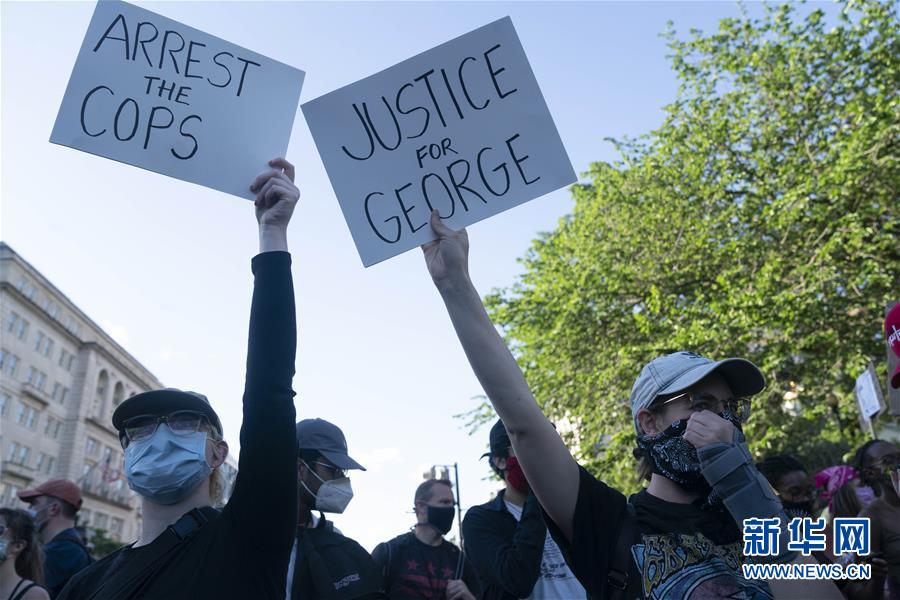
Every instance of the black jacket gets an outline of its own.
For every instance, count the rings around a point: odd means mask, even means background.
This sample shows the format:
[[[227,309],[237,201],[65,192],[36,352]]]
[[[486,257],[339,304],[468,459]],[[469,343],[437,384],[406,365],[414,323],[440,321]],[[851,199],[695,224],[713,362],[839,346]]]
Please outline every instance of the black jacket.
[[[547,530],[542,517],[540,505],[533,494],[529,495],[524,505],[521,519],[518,523],[508,510],[504,501],[505,489],[492,501],[469,509],[463,521],[463,531],[466,552],[480,579],[483,591],[481,598],[486,600],[526,598],[531,593],[540,575],[544,546]]]

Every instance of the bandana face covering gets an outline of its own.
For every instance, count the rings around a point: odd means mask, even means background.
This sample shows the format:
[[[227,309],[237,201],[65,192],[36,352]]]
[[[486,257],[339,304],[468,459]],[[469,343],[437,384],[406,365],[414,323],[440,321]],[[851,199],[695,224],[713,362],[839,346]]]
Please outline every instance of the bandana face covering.
[[[711,488],[703,476],[697,449],[683,437],[687,424],[687,419],[680,419],[658,434],[642,434],[637,437],[637,446],[651,462],[653,471],[677,483],[686,490],[705,496],[711,495]],[[738,430],[742,431],[739,420],[728,410],[718,415],[731,422]]]

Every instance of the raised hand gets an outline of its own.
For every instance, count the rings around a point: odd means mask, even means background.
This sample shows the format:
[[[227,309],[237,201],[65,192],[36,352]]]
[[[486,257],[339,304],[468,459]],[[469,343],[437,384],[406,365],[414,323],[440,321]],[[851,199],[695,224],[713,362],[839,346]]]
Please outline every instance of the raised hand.
[[[431,213],[430,224],[438,238],[422,246],[427,268],[435,284],[439,288],[456,283],[464,283],[469,281],[468,266],[468,237],[465,229],[455,231],[443,224],[436,210]]]
[[[283,158],[276,158],[267,163],[274,168],[258,176],[250,186],[250,191],[256,193],[255,203],[257,220],[261,228],[270,226],[286,228],[289,222],[300,195],[299,189],[294,184],[295,170],[293,165]]]

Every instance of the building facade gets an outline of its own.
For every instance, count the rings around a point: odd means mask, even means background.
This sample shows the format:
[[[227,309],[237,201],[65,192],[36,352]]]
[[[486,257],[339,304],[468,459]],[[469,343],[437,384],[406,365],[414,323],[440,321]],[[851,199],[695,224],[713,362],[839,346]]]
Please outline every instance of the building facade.
[[[111,423],[112,412],[124,399],[141,392],[165,386],[86,315],[40,273],[7,245],[0,241],[0,458],[0,506],[22,507],[16,492],[55,478],[70,479],[81,486],[84,502],[78,521],[80,525],[101,529],[111,538],[124,542],[136,540],[140,531],[139,503],[123,477],[123,451]]]

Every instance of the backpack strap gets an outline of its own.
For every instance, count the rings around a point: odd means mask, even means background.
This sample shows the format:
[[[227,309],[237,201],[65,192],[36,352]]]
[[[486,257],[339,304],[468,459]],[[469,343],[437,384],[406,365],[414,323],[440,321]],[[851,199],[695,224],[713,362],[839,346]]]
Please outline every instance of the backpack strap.
[[[611,558],[610,565],[607,576],[607,599],[612,600],[631,600],[635,595],[629,596],[629,590],[633,590],[637,582],[631,580],[631,576],[633,560],[631,548],[635,541],[637,532],[637,522],[635,509],[631,502],[626,502],[626,513],[621,524],[614,552]]]
[[[158,564],[175,548],[194,535],[208,522],[220,514],[217,510],[210,507],[203,507],[194,509],[182,516],[173,524],[166,528],[162,534],[152,543],[152,552],[145,555],[141,561],[133,561],[127,564],[120,570],[114,574],[89,597],[96,598],[102,597],[117,598],[122,597],[124,591],[131,587],[137,582],[148,577],[158,568]]]
[[[25,580],[21,578],[11,593],[10,600],[20,600],[31,589],[39,586],[34,582],[30,582],[27,584],[20,590],[19,588]]]

